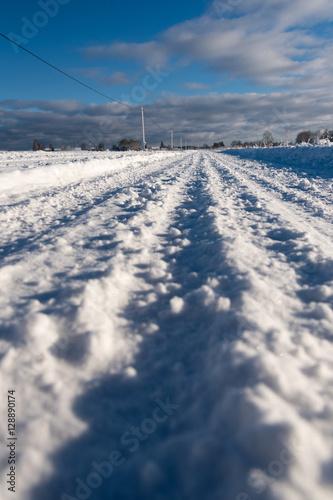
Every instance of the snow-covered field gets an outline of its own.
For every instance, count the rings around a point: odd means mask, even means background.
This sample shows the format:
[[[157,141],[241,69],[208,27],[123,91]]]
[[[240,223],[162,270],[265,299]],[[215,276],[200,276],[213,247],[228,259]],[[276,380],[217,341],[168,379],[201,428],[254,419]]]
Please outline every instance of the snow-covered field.
[[[0,249],[1,319],[0,354],[1,388],[1,499],[50,500],[330,500],[333,494],[333,240],[332,147],[227,152],[81,153],[0,153],[0,193],[1,215]],[[8,390],[16,390],[15,468],[16,493],[9,491],[7,400]]]

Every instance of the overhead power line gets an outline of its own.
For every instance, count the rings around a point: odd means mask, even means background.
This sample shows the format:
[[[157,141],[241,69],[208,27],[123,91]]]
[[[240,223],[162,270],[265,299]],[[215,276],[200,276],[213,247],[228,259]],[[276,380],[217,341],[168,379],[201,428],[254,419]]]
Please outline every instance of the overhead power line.
[[[1,38],[2,37],[37,59],[70,79],[84,87],[100,95],[113,102],[115,102],[130,109],[135,110],[141,113],[143,108],[140,106],[133,106],[120,101],[109,96],[88,85],[76,78],[47,61],[36,54],[30,51],[21,45],[11,39],[4,34],[0,33]],[[160,129],[161,131],[165,131],[152,117],[148,115],[147,119],[154,123],[156,127]]]
[[[117,100],[101,92],[86,84],[55,66],[19,44],[15,42],[8,37],[1,33],[0,35],[7,40],[20,48],[42,62],[54,69],[65,76],[94,92],[108,99],[109,100],[131,109],[134,109],[141,112],[141,107],[133,106]]]

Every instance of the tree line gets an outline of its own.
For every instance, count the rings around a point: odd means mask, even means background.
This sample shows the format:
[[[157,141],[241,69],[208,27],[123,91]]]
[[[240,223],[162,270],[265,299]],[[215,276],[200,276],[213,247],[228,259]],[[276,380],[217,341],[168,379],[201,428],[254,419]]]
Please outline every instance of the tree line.
[[[296,143],[299,144],[304,143],[308,143],[313,144],[315,141],[320,140],[328,140],[333,143],[333,130],[327,129],[322,130],[324,131],[319,131],[313,132],[309,130],[306,130],[299,132],[296,138]]]
[[[284,145],[290,145],[294,144],[292,141],[275,141],[272,133],[268,130],[266,130],[263,135],[261,139],[257,141],[247,141],[243,142],[239,140],[234,140],[230,143],[232,148],[265,147],[274,147]],[[328,140],[333,143],[333,130],[327,129],[323,130],[315,131],[315,132],[308,130],[304,130],[298,133],[296,137],[295,144],[299,144],[305,143],[312,144],[319,140]]]
[[[33,142],[33,151],[44,151],[47,149],[50,151],[55,151],[53,144],[49,144],[48,148],[45,147],[44,143],[40,142],[36,139]],[[91,148],[91,149],[95,151],[105,151],[105,146],[103,142],[102,142],[97,145]],[[63,151],[71,151],[72,147],[69,145],[61,145],[60,150]],[[80,147],[81,150],[89,150],[89,147],[87,143],[82,143]]]
[[[233,140],[230,145],[233,148],[266,147],[274,147],[283,145],[290,145],[295,144],[288,140],[286,144],[286,141],[275,141],[273,135],[270,130],[266,130],[260,140],[254,141],[247,141]],[[333,143],[333,129],[326,129],[317,131],[305,130],[298,133],[296,137],[295,143],[300,144],[305,143],[312,144],[319,140],[328,140]],[[141,150],[141,143],[138,141],[130,139],[123,139],[116,144],[112,146],[111,150],[116,151],[137,150]],[[225,148],[224,141],[214,143],[210,147],[207,143],[200,147],[198,146],[187,146],[188,149],[220,149]],[[81,150],[104,151],[106,150],[104,143],[102,141],[97,145],[90,148],[88,144],[83,142],[80,148]],[[45,150],[46,149],[44,144],[35,139],[33,143],[33,151]],[[62,145],[60,149],[63,151],[68,151],[72,150],[71,145]],[[160,144],[160,149],[171,149],[170,145],[165,145],[162,140]],[[49,144],[48,151],[54,151],[55,149],[53,145]],[[182,149],[186,149],[184,145]]]

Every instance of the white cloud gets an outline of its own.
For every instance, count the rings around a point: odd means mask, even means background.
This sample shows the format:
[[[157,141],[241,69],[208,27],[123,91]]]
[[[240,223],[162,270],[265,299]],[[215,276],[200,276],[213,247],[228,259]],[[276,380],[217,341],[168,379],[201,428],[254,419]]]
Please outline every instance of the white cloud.
[[[125,75],[126,74],[120,71],[115,71],[117,72],[111,73],[113,74],[106,78],[106,83],[111,86],[114,85],[120,85],[133,82],[132,81],[132,80]]]
[[[174,129],[175,145],[182,135],[184,141],[195,144],[212,143],[216,141],[248,140],[259,139],[268,127],[276,138],[284,138],[289,129],[291,137],[295,137],[298,131],[305,129],[333,128],[332,112],[333,98],[330,88],[295,92],[277,92],[269,94],[223,94],[213,93],[183,97],[175,95],[167,95],[151,104],[145,106],[146,116],[146,132],[149,145],[159,145],[161,140],[165,142],[169,141],[169,131]],[[6,101],[0,104],[0,149],[29,149],[36,137],[46,144],[51,142],[55,145],[89,142],[96,143],[103,141],[108,147],[123,137],[140,138],[141,132],[141,109],[130,110],[116,103],[86,105],[78,101]]]
[[[82,76],[85,78],[91,79],[99,83],[104,86],[107,85],[111,86],[116,85],[121,85],[133,82],[133,80],[127,76],[124,72],[120,71],[116,71],[109,75],[108,74],[108,68],[104,67],[89,67],[87,68],[72,68],[72,72],[73,72]]]
[[[43,112],[46,111],[68,114],[75,114],[81,112],[84,108],[84,104],[77,100],[73,99],[69,100],[64,99],[60,100],[52,100],[48,101],[34,100],[8,100],[0,101],[0,107],[10,110],[26,110],[33,109],[38,110]]]
[[[331,68],[330,51],[326,50],[332,41],[323,39],[311,28],[320,22],[325,22],[333,19],[333,2],[329,0],[274,0],[240,0],[229,2],[216,0],[202,17],[178,24],[160,34],[156,40],[139,43],[114,42],[107,46],[88,47],[84,52],[93,59],[110,58],[133,60],[143,63],[164,65],[172,62],[176,69],[175,60],[181,61],[182,67],[195,63],[203,63],[209,71],[235,78],[246,78],[258,85],[265,86],[297,85],[298,80],[307,75],[309,71],[314,72],[318,61],[321,61],[321,80],[325,68]]]
[[[192,90],[206,90],[211,88],[211,86],[198,82],[188,82],[184,84],[183,83],[182,87],[185,88]]]
[[[164,64],[167,60],[169,55],[168,52],[168,48],[162,44],[154,41],[143,43],[135,43],[115,42],[107,46],[92,46],[82,50],[88,58],[93,60],[100,59],[108,59],[113,58],[121,60],[137,60],[146,64],[150,64],[154,65],[159,64]]]
[[[236,16],[236,19],[249,20],[253,30],[264,29],[274,29],[279,31],[301,26],[312,26],[320,21],[333,19],[333,12],[331,0],[317,0],[314,2],[311,0],[264,0],[216,0],[211,3],[208,11],[211,16],[221,19],[232,19]]]

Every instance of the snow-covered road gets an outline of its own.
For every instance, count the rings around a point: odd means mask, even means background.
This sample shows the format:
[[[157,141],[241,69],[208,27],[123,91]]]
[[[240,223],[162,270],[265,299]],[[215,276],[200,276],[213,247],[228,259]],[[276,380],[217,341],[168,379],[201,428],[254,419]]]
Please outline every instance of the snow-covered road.
[[[8,436],[6,405],[8,389],[17,390],[17,500],[109,500],[204,500],[330,500],[333,492],[333,308],[333,211],[332,176],[315,177],[311,173],[219,153],[190,151],[143,153],[0,153],[0,240],[1,326],[0,349],[1,391],[1,466],[4,479],[9,470],[5,442]],[[2,487],[1,499],[14,498],[6,485]]]

